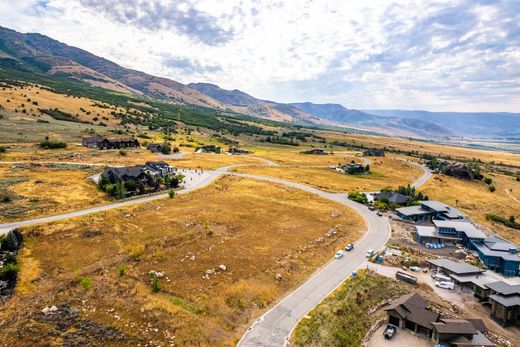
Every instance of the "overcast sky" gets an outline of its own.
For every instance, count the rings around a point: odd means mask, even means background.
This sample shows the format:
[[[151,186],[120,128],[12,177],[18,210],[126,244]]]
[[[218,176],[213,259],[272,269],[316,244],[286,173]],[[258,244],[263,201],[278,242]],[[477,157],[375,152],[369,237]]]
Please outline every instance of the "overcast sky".
[[[0,25],[24,32],[39,32],[70,45],[77,46],[124,66],[184,82],[211,82],[227,89],[240,89],[257,97],[284,102],[308,101],[340,103],[350,108],[366,109],[387,108],[468,111],[501,111],[520,112],[520,0],[500,1],[469,0],[463,1],[318,0],[314,1],[296,0],[176,0],[0,0]]]

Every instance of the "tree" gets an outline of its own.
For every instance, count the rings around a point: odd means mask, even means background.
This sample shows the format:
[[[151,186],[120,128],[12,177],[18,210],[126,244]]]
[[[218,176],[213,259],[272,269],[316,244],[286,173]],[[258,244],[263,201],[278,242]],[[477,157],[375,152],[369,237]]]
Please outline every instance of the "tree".
[[[487,176],[484,180],[485,183],[489,185],[492,183],[492,179],[488,177]]]
[[[172,198],[175,196],[175,191],[171,189],[168,191],[168,194],[171,199]]]
[[[166,142],[164,146],[161,147],[161,153],[166,155],[171,153],[171,148],[170,144]]]
[[[491,185],[489,185],[488,188],[489,191],[493,193],[493,191],[494,193],[496,189],[495,186]]]
[[[510,216],[509,219],[509,220],[511,223],[515,223],[515,217],[514,216]]]

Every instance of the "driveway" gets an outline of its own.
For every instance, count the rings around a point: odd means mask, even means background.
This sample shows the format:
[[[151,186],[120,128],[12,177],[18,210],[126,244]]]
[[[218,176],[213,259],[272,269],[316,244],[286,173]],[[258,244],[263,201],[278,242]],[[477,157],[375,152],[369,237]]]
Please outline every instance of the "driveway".
[[[376,330],[368,342],[368,347],[387,347],[385,346],[394,347],[429,347],[431,346],[428,340],[424,337],[417,335],[406,329],[398,329],[396,334],[391,340],[386,340],[383,335],[386,325],[384,325]]]

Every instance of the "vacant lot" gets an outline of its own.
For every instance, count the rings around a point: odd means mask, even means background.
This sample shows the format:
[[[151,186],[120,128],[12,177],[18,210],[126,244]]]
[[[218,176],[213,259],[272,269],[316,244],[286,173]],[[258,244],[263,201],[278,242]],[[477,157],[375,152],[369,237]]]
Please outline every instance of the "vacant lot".
[[[355,190],[360,191],[373,191],[378,190],[384,187],[396,187],[400,185],[406,185],[416,180],[423,173],[421,169],[406,162],[401,161],[394,158],[386,157],[374,159],[370,167],[372,174],[366,175],[344,175],[327,168],[310,168],[305,166],[293,167],[239,167],[232,170],[236,172],[261,175],[280,178],[313,186],[325,190],[335,192],[347,192]],[[336,162],[346,163],[350,162],[352,158],[346,157],[345,158],[335,157]]]
[[[489,213],[505,217],[514,216],[520,220],[520,203],[514,199],[520,191],[520,183],[511,177],[502,175],[483,173],[488,177],[492,178],[496,191],[492,193],[484,182],[464,180],[442,175],[436,175],[422,187],[421,191],[426,194],[432,199],[439,200],[458,208],[467,213],[469,217],[481,224],[489,227],[491,231],[508,239],[515,242],[520,243],[520,231],[505,227],[500,224],[490,222],[485,219],[485,215]],[[506,190],[512,190],[511,195],[507,194]]]
[[[96,185],[86,178],[93,172],[92,168],[75,165],[16,164],[11,166],[0,165],[0,195],[9,197],[9,201],[0,202],[0,222],[4,222],[25,219],[54,214],[85,208],[109,201],[106,195],[97,189]]]
[[[362,160],[358,158],[345,157],[341,157],[342,154],[347,154],[354,155],[359,154],[359,152],[349,151],[335,151],[333,155],[316,155],[302,154],[301,152],[311,148],[285,148],[263,147],[253,147],[254,154],[252,155],[269,159],[280,165],[311,166],[329,166],[352,161],[361,162]]]
[[[55,344],[78,342],[103,345],[163,345],[167,344],[217,346],[234,344],[251,321],[283,294],[300,283],[333,255],[336,248],[359,237],[364,228],[361,218],[348,208],[291,188],[235,177],[223,177],[210,187],[188,194],[147,204],[25,229],[26,243],[21,256],[21,279],[16,293],[0,313],[0,328],[6,344],[31,344],[51,336]],[[149,270],[164,271],[165,276],[158,280],[160,292],[151,293]],[[61,313],[51,316],[40,314],[43,307],[56,305]],[[225,264],[225,270],[218,267]]]

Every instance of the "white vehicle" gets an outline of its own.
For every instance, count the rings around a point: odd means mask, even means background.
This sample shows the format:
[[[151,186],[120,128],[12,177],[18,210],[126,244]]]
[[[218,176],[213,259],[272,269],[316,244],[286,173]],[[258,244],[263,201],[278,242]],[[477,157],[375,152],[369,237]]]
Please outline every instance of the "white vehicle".
[[[421,268],[418,266],[411,266],[409,269],[412,271],[417,272],[421,271]]]
[[[373,255],[374,251],[371,249],[370,249],[366,252],[365,257],[368,258],[369,258]]]
[[[432,278],[436,281],[440,281],[449,282],[451,281],[451,278],[445,275],[438,273],[433,275],[432,274]]]
[[[343,251],[341,250],[339,251],[337,251],[335,255],[335,259],[339,259],[339,258],[343,257]]]
[[[455,285],[454,284],[453,282],[441,281],[436,281],[435,284],[437,287],[446,289],[453,290]]]

